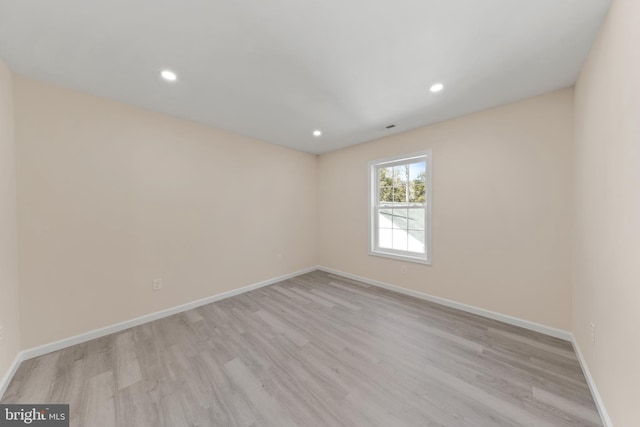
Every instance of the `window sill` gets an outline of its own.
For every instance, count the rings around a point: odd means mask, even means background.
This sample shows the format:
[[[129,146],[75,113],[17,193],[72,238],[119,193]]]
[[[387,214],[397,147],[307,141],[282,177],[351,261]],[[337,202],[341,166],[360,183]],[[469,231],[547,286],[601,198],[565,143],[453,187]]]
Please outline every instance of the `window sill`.
[[[380,251],[372,251],[370,250],[368,255],[381,257],[394,259],[402,261],[416,263],[426,265],[432,265],[431,259],[427,259],[419,257],[416,257],[388,252]]]

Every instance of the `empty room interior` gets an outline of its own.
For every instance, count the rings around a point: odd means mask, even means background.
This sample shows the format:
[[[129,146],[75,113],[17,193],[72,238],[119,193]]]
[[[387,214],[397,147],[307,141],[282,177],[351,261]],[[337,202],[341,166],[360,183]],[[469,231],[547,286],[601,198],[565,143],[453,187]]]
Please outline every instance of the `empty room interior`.
[[[0,425],[143,426],[592,426],[640,427],[640,0],[383,0],[236,2],[217,0],[54,1],[0,0]]]

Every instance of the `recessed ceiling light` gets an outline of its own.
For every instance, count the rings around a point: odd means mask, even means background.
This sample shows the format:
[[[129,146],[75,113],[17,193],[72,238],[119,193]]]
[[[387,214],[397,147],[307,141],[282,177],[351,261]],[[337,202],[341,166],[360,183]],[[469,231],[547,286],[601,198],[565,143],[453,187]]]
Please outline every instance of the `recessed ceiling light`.
[[[177,80],[177,75],[173,71],[167,70],[162,70],[161,72],[161,76],[164,80],[172,82]]]
[[[430,90],[432,93],[436,93],[442,91],[444,88],[444,84],[440,83],[436,83],[431,86]]]
[[[316,137],[320,137],[322,134],[323,133],[319,130],[314,130],[313,132],[313,136]]]

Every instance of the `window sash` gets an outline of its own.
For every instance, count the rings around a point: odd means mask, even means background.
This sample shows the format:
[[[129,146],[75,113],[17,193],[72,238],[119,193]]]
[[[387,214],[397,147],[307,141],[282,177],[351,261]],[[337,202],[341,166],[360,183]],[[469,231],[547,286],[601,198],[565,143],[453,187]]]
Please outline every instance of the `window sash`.
[[[394,227],[393,220],[392,221],[392,227],[382,227],[379,222],[380,216],[385,214],[381,212],[384,208],[376,210],[375,221],[375,234],[373,237],[376,250],[383,251],[391,251],[398,254],[412,254],[420,256],[426,255],[427,251],[426,233],[427,233],[426,206],[419,207],[403,208],[404,209],[418,211],[422,211],[423,220],[421,224],[413,228],[408,225],[405,227]],[[422,234],[423,238],[422,240],[423,250],[421,251],[412,250],[408,240],[407,240],[407,249],[393,249],[393,243],[394,239],[393,235],[397,232],[402,232],[406,233],[407,239],[411,237],[411,231]],[[381,245],[381,230],[388,230],[392,232],[392,238],[391,247]],[[410,217],[407,217],[407,222],[409,222]]]

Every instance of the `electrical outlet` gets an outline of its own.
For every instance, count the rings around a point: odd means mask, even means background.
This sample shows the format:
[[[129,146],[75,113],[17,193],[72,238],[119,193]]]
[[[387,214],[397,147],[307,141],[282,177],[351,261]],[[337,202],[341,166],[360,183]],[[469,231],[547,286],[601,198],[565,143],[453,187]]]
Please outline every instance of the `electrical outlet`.
[[[590,323],[590,332],[592,344],[595,344],[596,336],[596,325],[593,321],[591,322]]]
[[[162,289],[163,287],[163,283],[161,278],[157,278],[153,280],[152,285],[152,291],[158,291]]]
[[[282,261],[283,257],[284,256],[280,253],[279,252],[276,256],[276,257],[278,261]]]
[[[4,327],[2,326],[0,326],[0,345],[3,342],[4,338]]]
[[[400,271],[401,275],[406,275],[408,269],[406,265],[404,265],[400,267]]]

